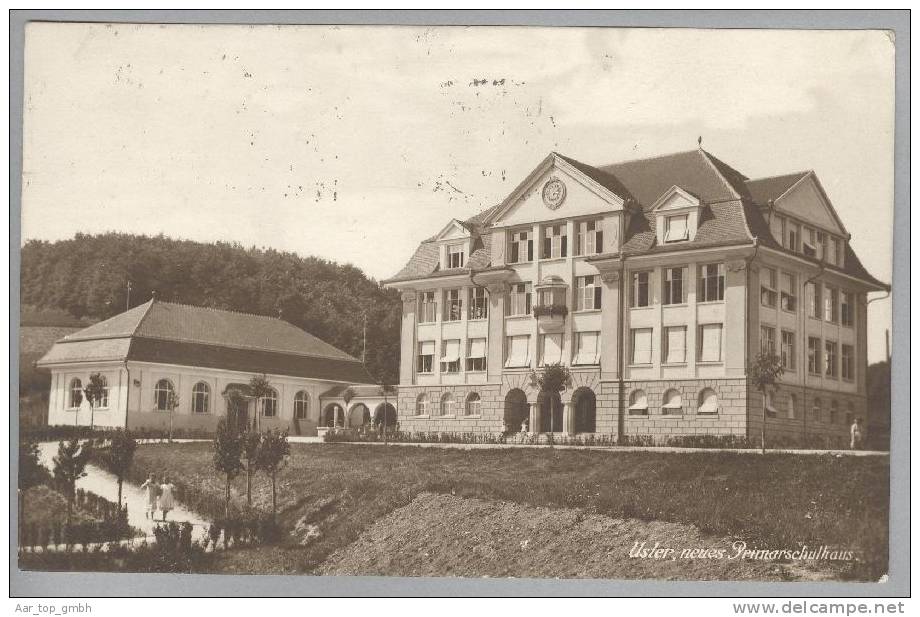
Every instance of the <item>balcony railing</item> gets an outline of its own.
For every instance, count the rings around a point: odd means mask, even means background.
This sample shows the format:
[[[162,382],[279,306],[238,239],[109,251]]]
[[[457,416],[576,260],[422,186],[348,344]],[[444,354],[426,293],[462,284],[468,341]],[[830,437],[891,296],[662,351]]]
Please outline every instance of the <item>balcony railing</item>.
[[[533,314],[535,318],[548,317],[560,317],[564,318],[568,313],[568,309],[566,305],[562,304],[552,304],[548,305],[537,305],[533,307]]]

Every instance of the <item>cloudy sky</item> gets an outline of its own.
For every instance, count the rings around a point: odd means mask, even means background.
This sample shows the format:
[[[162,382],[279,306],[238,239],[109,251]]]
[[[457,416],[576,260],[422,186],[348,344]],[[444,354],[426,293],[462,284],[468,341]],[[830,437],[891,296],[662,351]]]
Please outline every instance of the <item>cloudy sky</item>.
[[[594,165],[692,148],[701,134],[706,149],[752,178],[814,168],[853,238],[853,246],[873,275],[890,282],[893,184],[893,43],[881,32],[740,31],[572,28],[467,28],[79,25],[30,23],[27,28],[22,238],[52,240],[111,230],[211,241],[228,240],[354,263],[379,280],[397,272],[420,240],[438,231],[450,217],[465,218],[501,200],[552,149]],[[884,357],[884,329],[890,326],[890,302],[870,304],[869,361]]]

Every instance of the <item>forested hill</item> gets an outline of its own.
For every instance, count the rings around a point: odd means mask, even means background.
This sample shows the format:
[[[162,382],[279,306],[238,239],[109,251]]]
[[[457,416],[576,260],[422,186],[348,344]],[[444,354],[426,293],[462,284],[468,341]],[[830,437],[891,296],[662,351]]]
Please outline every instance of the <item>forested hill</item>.
[[[211,244],[166,238],[110,233],[98,235],[77,234],[73,239],[58,242],[28,241],[21,252],[21,303],[41,309],[62,309],[77,318],[103,319],[126,310],[127,282],[131,283],[130,306],[145,303],[154,291],[161,300],[274,316],[279,316],[355,356],[361,358],[363,315],[367,315],[367,367],[373,377],[394,383],[398,375],[401,304],[398,292],[385,289],[354,266],[268,249],[245,248],[232,242]]]

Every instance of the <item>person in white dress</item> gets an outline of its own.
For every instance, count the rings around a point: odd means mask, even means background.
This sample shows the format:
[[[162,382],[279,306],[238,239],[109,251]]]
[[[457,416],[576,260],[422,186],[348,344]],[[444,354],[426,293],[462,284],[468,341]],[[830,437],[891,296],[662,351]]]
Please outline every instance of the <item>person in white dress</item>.
[[[155,513],[157,506],[157,500],[159,493],[159,485],[156,480],[155,476],[151,473],[146,481],[141,485],[141,489],[145,491],[145,504],[146,508],[145,513],[145,517],[152,520],[155,518]]]
[[[158,505],[162,513],[162,519],[165,523],[168,514],[174,507],[174,496],[175,486],[170,481],[169,476],[164,476],[164,482],[159,486],[160,492]]]

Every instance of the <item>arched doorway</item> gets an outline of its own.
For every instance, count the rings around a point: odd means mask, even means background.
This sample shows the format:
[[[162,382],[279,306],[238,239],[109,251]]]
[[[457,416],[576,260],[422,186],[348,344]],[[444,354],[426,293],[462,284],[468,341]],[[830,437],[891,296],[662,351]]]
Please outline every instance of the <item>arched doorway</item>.
[[[524,422],[529,422],[529,405],[525,393],[521,390],[516,388],[509,391],[506,395],[504,405],[504,414],[503,418],[506,432],[517,432],[521,430]]]
[[[345,414],[342,406],[336,403],[330,403],[324,408],[321,420],[322,420],[321,425],[329,428],[336,427],[344,427]]]
[[[596,396],[590,388],[582,387],[576,390],[573,395],[572,400],[574,412],[574,433],[596,433]]]
[[[373,422],[375,427],[379,427],[386,418],[386,427],[394,427],[397,422],[397,415],[395,407],[389,403],[381,403],[376,407]]]
[[[249,397],[247,384],[229,384],[222,393],[226,404],[226,410],[227,424],[232,427],[241,432],[248,430],[250,421],[250,406],[253,400]]]
[[[370,412],[368,407],[362,403],[356,403],[350,410],[348,414],[348,420],[345,426],[354,427],[359,427],[370,423]]]
[[[563,425],[563,406],[559,392],[541,392],[538,397],[537,403],[539,411],[539,432],[543,433],[558,432],[563,432],[565,429]]]

